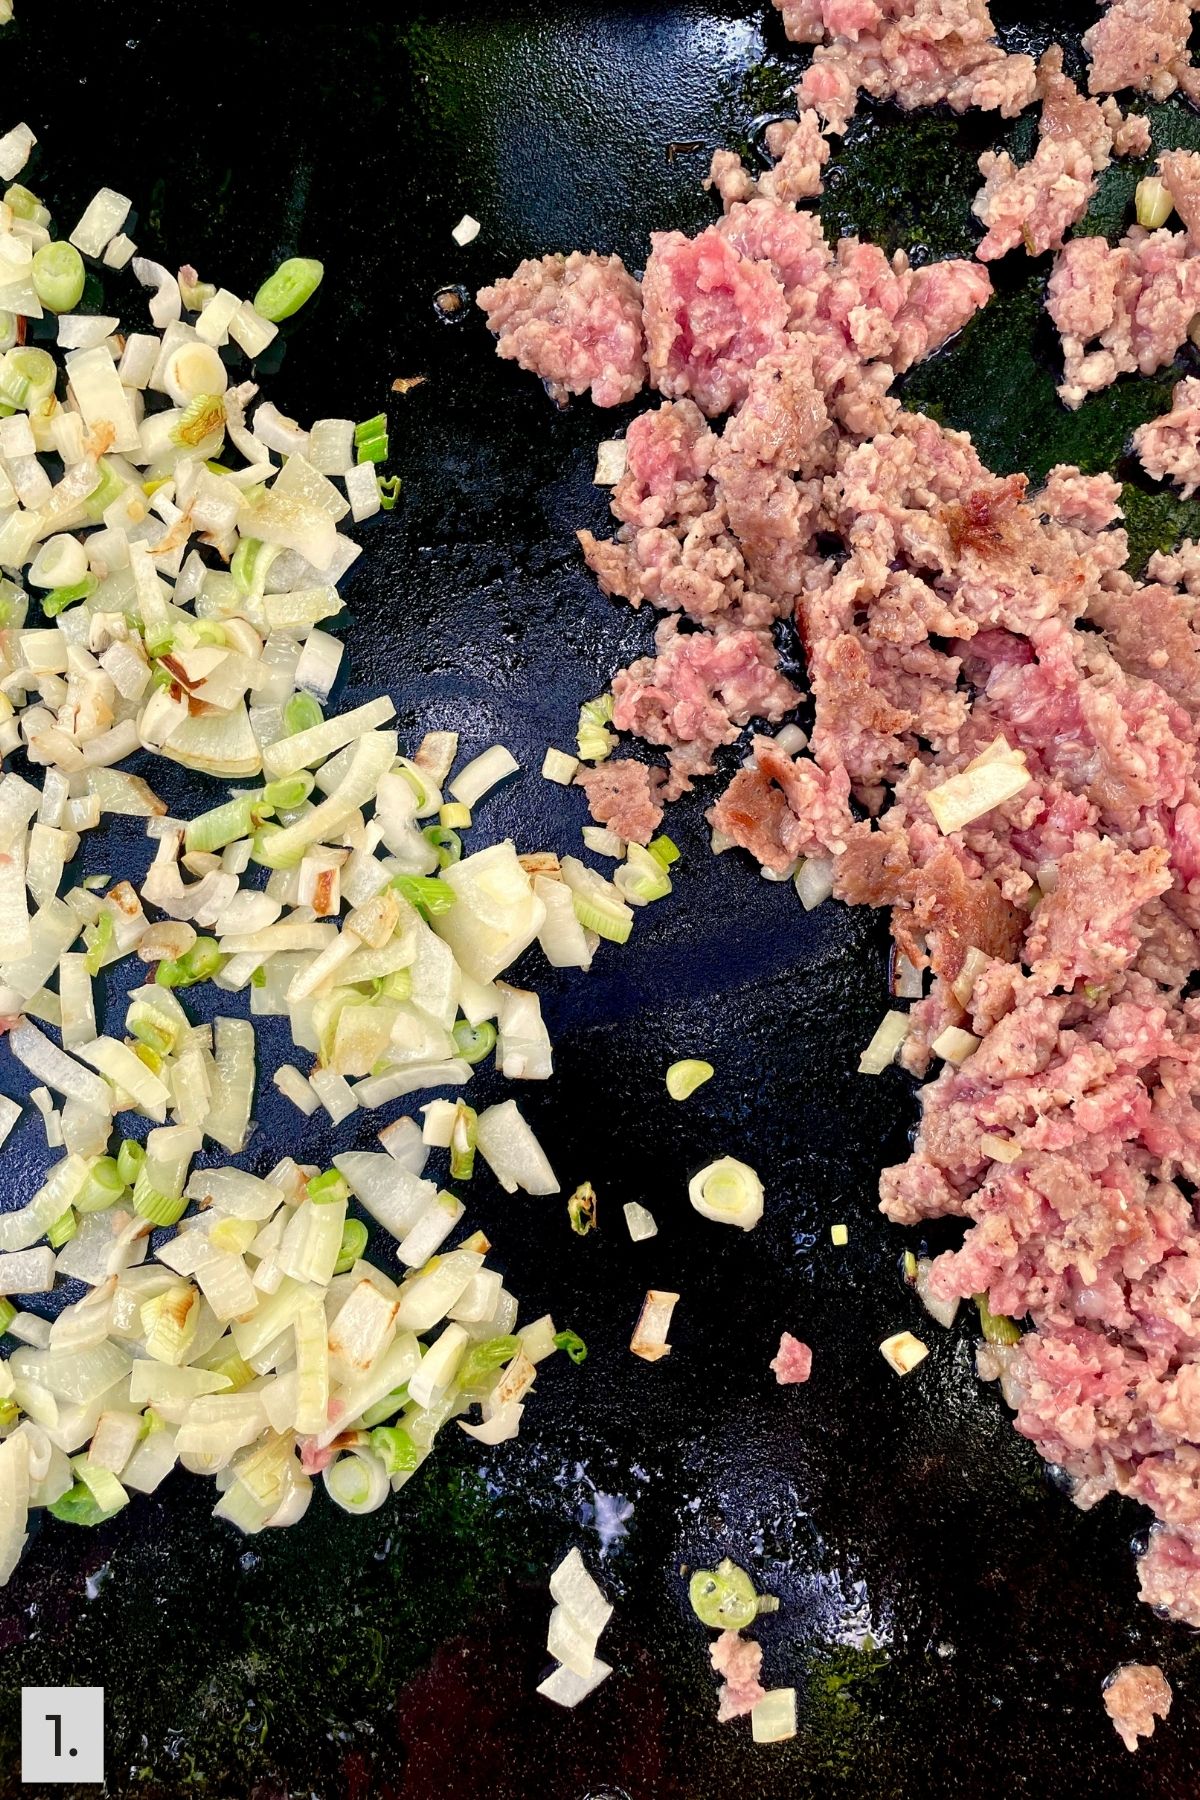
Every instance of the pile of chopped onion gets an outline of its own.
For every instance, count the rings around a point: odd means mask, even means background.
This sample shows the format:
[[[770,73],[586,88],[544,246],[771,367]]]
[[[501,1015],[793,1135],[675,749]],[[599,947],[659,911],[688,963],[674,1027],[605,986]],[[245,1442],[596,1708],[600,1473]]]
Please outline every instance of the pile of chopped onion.
[[[37,780],[0,776],[0,1003],[10,1052],[31,1074],[48,1147],[63,1153],[26,1206],[0,1217],[0,1295],[49,1293],[59,1276],[84,1282],[88,1295],[48,1320],[0,1300],[0,1325],[20,1346],[0,1366],[0,1581],[16,1566],[31,1506],[90,1523],[156,1486],[176,1461],[219,1482],[219,1515],[251,1532],[300,1517],[318,1472],[338,1505],[370,1511],[421,1465],[442,1423],[480,1404],[463,1429],[490,1446],[515,1434],[539,1361],[556,1347],[549,1319],[516,1332],[517,1307],[474,1235],[456,1241],[465,1205],[423,1173],[431,1147],[447,1147],[455,1186],[485,1163],[506,1192],[558,1193],[556,1173],[514,1100],[476,1112],[461,1096],[384,1127],[381,1151],[348,1151],[325,1173],[286,1156],[264,1180],[232,1167],[194,1167],[209,1143],[236,1157],[254,1132],[255,1017],[286,1017],[296,1053],[272,1078],[302,1117],[322,1109],[332,1122],[412,1096],[463,1089],[489,1055],[507,1080],[547,1080],[553,1058],[537,995],[497,979],[536,940],[553,966],[588,968],[602,938],[624,943],[637,905],[671,887],[658,862],[617,887],[578,861],[501,842],[467,854],[461,835],[518,762],[503,745],[490,745],[458,767],[458,733],[435,730],[405,753],[387,696],[326,716],[343,668],[338,583],[362,553],[345,528],[395,504],[398,483],[376,472],[387,453],[386,419],[294,421],[260,396],[251,365],[321,280],[321,264],[292,258],[250,299],[142,256],[126,233],[130,199],[101,188],[64,242],[39,198],[17,183],[0,206],[0,391],[0,756],[21,750]],[[141,885],[94,876],[60,893],[83,838],[109,814],[144,821],[148,857]],[[147,293],[151,328],[78,311],[86,271],[129,264]],[[170,818],[149,777],[120,766],[146,752],[212,779],[211,804],[193,819]],[[128,1001],[122,1022],[98,1018],[93,979],[120,961]],[[36,140],[23,125],[0,137],[0,179],[14,183]],[[368,1230],[352,1202],[396,1241],[393,1273],[365,1259]],[[210,1025],[192,1020],[186,990],[208,981],[229,998]],[[589,727],[603,749],[612,698],[603,696]],[[115,1133],[127,1113],[146,1121],[145,1143]],[[0,1142],[21,1109],[0,1104]]]
[[[578,1549],[572,1549],[550,1576],[550,1591],[555,1602],[548,1628],[547,1649],[558,1665],[538,1686],[538,1692],[561,1706],[573,1708],[611,1674],[611,1667],[596,1655],[599,1638],[612,1616],[613,1608],[586,1568]]]

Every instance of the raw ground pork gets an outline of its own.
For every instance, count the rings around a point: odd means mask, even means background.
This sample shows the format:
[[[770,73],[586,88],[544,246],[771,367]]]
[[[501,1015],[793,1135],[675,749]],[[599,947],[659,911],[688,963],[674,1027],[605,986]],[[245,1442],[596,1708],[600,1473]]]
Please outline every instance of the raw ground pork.
[[[1016,1345],[985,1347],[1020,1431],[1065,1473],[1082,1508],[1115,1491],[1148,1506],[1155,1521],[1138,1573],[1146,1602],[1200,1627],[1200,1228],[1191,1190],[1200,1184],[1200,1002],[1187,988],[1200,956],[1200,546],[1187,541],[1131,578],[1117,481],[1060,465],[1037,491],[1021,475],[990,472],[967,436],[902,407],[890,391],[894,376],[963,327],[991,292],[978,262],[910,263],[855,239],[827,244],[816,214],[725,161],[713,170],[727,210],[697,237],[656,233],[642,288],[648,374],[662,399],[628,426],[626,471],[612,495],[617,535],[580,541],[604,592],[659,612],[653,651],[614,677],[614,724],[667,752],[667,780],[622,761],[583,776],[596,815],[635,836],[755,720],[780,723],[802,697],[781,668],[778,643],[794,621],[815,713],[809,740],[759,733],[710,815],[714,828],[779,877],[808,857],[842,900],[890,909],[895,946],[922,980],[900,1061],[922,1075],[946,1026],[969,1031],[979,1047],[925,1085],[913,1155],[881,1176],[881,1208],[900,1226],[946,1215],[962,1221],[962,1244],[935,1259],[929,1282],[936,1300],[987,1293],[992,1310],[1028,1322]],[[1050,306],[1064,338],[1068,405],[1125,372],[1169,363],[1200,307],[1200,256],[1191,255],[1200,166],[1178,156],[1163,163],[1186,230],[1068,240],[1052,274]],[[985,9],[973,0],[787,0],[788,29],[819,48],[799,98],[831,116],[812,89],[840,71],[850,110],[859,84],[917,105],[934,94],[1008,110],[1034,97],[1034,64],[998,50]],[[1053,54],[1039,69],[1042,145],[1076,145],[1081,183],[1138,131],[1072,89]],[[941,831],[934,791],[1000,756],[1017,790],[955,831]],[[612,265],[597,273],[598,323],[576,319],[581,373],[611,336]],[[721,1639],[731,1710],[758,1684],[753,1645]],[[1142,452],[1182,469],[1171,419],[1148,428]],[[1038,193],[1017,231],[1058,232]],[[512,314],[541,324],[540,301],[527,307],[523,275]],[[995,182],[988,229],[1010,236]],[[576,367],[570,343],[555,339],[559,367]],[[802,115],[779,160],[810,127]]]
[[[1158,1665],[1124,1664],[1107,1680],[1103,1692],[1103,1701],[1115,1728],[1129,1751],[1137,1750],[1139,1738],[1153,1735],[1156,1718],[1165,1719],[1171,1707],[1172,1689]]]
[[[798,1340],[791,1334],[785,1331],[781,1336],[778,1352],[770,1365],[779,1385],[804,1384],[810,1378],[812,1363],[812,1351],[810,1347]]]
[[[1034,60],[1027,55],[1007,56],[994,40],[994,29],[984,0],[773,0],[783,16],[785,32],[796,42],[816,44],[812,63],[801,83],[802,105],[816,107],[832,131],[843,131],[855,110],[860,89],[879,99],[892,99],[907,111],[946,100],[956,112],[975,106],[1013,116],[1034,98]]]
[[[1038,148],[1031,162],[1018,167],[1007,152],[984,152],[978,165],[986,180],[972,207],[987,230],[975,254],[984,262],[996,259],[1022,243],[1031,256],[1062,248],[1066,232],[1083,216],[1096,189],[1096,175],[1109,165],[1112,155],[1146,154],[1151,144],[1148,120],[1135,116],[1125,120],[1111,99],[1104,107],[1080,94],[1073,81],[1063,73],[1063,50],[1055,44],[1041,59],[1037,72],[1038,94],[1042,101]]]
[[[1164,229],[1149,232],[1135,225],[1115,248],[1100,236],[1073,238],[1057,256],[1049,284],[1048,310],[1062,338],[1065,377],[1058,394],[1070,408],[1077,408],[1089,393],[1107,387],[1121,373],[1149,374],[1169,364],[1186,341],[1191,323],[1200,308],[1200,256],[1193,254],[1189,234]]]
[[[722,1632],[710,1649],[710,1658],[714,1669],[722,1678],[719,1693],[718,1722],[724,1722],[749,1713],[766,1694],[760,1682],[763,1652],[759,1644],[731,1630]]]
[[[1137,428],[1133,435],[1136,452],[1147,473],[1156,480],[1171,479],[1180,487],[1184,498],[1189,498],[1200,484],[1200,379],[1188,376],[1175,387],[1170,412]]]
[[[1192,19],[1190,0],[1114,0],[1082,39],[1091,60],[1088,81],[1090,93],[1113,93],[1126,89],[1144,90],[1157,100],[1165,99],[1179,87],[1193,99],[1195,81],[1188,50]]]
[[[632,399],[642,387],[646,375],[640,289],[619,258],[575,252],[522,262],[512,276],[480,291],[477,299],[498,339],[496,352],[542,378],[556,401],[590,390],[596,405],[613,407]]]

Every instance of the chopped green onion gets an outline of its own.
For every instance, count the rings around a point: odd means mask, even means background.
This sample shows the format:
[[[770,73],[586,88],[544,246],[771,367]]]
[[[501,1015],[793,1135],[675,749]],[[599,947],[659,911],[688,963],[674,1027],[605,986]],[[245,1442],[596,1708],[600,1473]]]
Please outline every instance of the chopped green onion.
[[[0,400],[12,411],[25,408],[28,402],[29,390],[29,382],[14,370],[9,369],[6,364],[0,363]]]
[[[144,1164],[135,1183],[133,1195],[133,1206],[135,1213],[151,1222],[155,1226],[174,1226],[186,1210],[188,1203],[187,1195],[170,1195],[155,1189],[147,1178]],[[158,1296],[163,1300],[170,1296]]]
[[[987,1292],[972,1296],[979,1313],[981,1331],[986,1342],[997,1345],[1011,1346],[1019,1342],[1022,1334],[1016,1322],[1008,1316],[993,1313],[989,1306]]]
[[[201,394],[192,399],[171,431],[171,441],[177,445],[188,448],[197,448],[209,437],[223,430],[226,419],[225,402],[220,394]]]
[[[389,452],[389,441],[386,432],[381,436],[356,443],[356,459],[359,464],[369,463],[380,464],[387,460]]]
[[[453,1028],[452,1034],[458,1055],[466,1062],[473,1065],[483,1060],[493,1049],[497,1040],[496,1027],[489,1021],[483,1021],[477,1026],[473,1026],[465,1019],[457,1022]]]
[[[398,892],[427,918],[441,915],[449,911],[455,900],[454,890],[438,878],[401,874],[393,877],[389,885]]]
[[[0,1298],[0,1335],[6,1334],[17,1314],[17,1308],[12,1302],[6,1299]]]
[[[260,989],[266,987],[268,978],[265,966],[261,964],[252,971],[250,979],[252,987]]]
[[[284,706],[283,718],[286,735],[291,736],[316,727],[324,723],[324,714],[317,700],[309,692],[296,692]]]
[[[160,1075],[164,1065],[164,1060],[161,1054],[150,1046],[143,1043],[137,1043],[134,1047],[134,1054],[156,1075]]]
[[[365,1410],[361,1416],[362,1427],[369,1430],[394,1418],[407,1403],[409,1398],[408,1385],[405,1383]]]
[[[104,909],[93,924],[85,928],[83,935],[85,947],[85,967],[90,976],[96,976],[107,960],[112,947],[115,933],[114,921],[110,911]]]
[[[330,1170],[308,1180],[306,1190],[308,1198],[315,1204],[335,1203],[347,1200],[350,1195],[350,1187],[344,1176],[334,1170]]]
[[[281,546],[266,543],[254,538],[242,538],[230,564],[230,571],[238,594],[243,598],[259,599],[263,597],[266,579],[271,566],[281,553]]]
[[[713,1629],[740,1631],[753,1622],[758,1612],[758,1596],[749,1575],[726,1557],[714,1571],[699,1570],[694,1573],[689,1584],[689,1600],[694,1611],[703,1624]]]
[[[587,1346],[579,1335],[571,1329],[566,1329],[555,1334],[554,1341],[555,1347],[564,1351],[574,1364],[581,1364],[588,1356]]]
[[[412,972],[406,968],[393,972],[385,977],[375,978],[372,984],[372,998],[384,997],[404,1002],[412,996]]]
[[[85,284],[85,267],[79,251],[69,242],[56,241],[42,245],[33,256],[31,273],[34,290],[43,306],[57,314],[73,312],[82,297]]]
[[[568,1215],[572,1230],[578,1235],[583,1236],[596,1227],[597,1196],[591,1182],[583,1182],[570,1197],[567,1204]]]
[[[139,1042],[155,1050],[161,1055],[170,1055],[174,1049],[178,1034],[177,1030],[154,1005],[146,1003],[140,1003],[130,1008],[126,1020],[126,1028]]]
[[[207,619],[197,619],[189,623],[197,644],[218,647],[224,647],[228,642],[228,635],[224,627],[219,621]]]
[[[580,709],[577,733],[578,754],[581,760],[597,763],[607,759],[617,742],[616,736],[606,728],[613,718],[614,702],[610,692],[584,703]]]
[[[271,323],[277,324],[292,316],[306,304],[321,283],[324,271],[322,263],[312,258],[294,257],[285,260],[259,288],[253,300],[254,310]]]
[[[380,463],[386,461],[388,454],[388,436],[386,414],[380,414],[355,426],[354,436],[357,463]]]
[[[420,1464],[426,1454],[414,1441],[409,1432],[402,1426],[391,1426],[381,1425],[371,1432],[371,1448],[380,1459],[389,1477],[404,1473],[412,1473]]]
[[[309,771],[304,770],[268,783],[263,790],[263,800],[268,807],[281,811],[294,811],[307,801],[315,788],[315,778]]]
[[[905,1280],[911,1283],[915,1283],[918,1272],[918,1258],[912,1250],[906,1250],[903,1254],[903,1271]]]
[[[0,1430],[7,1431],[16,1425],[19,1417],[19,1408],[16,1402],[10,1398],[0,1399]]]
[[[218,972],[225,960],[215,939],[201,935],[188,952],[178,959],[165,959],[158,964],[155,977],[156,983],[168,988],[190,987],[210,978]]]
[[[677,1101],[685,1100],[701,1086],[713,1077],[714,1066],[702,1059],[685,1059],[673,1063],[666,1072],[666,1087],[671,1098]]]
[[[635,843],[626,845],[625,861],[614,876],[614,883],[625,898],[635,904],[646,904],[665,897],[672,891],[672,882],[662,862],[647,849]]]
[[[31,411],[54,395],[58,372],[54,359],[47,351],[33,346],[19,346],[8,352],[4,360],[5,371],[23,380],[27,388],[24,406]]]
[[[465,1354],[456,1373],[456,1381],[464,1389],[474,1386],[512,1359],[521,1348],[521,1340],[518,1336],[502,1335],[473,1345]]]
[[[381,511],[390,512],[396,507],[401,489],[401,477],[396,475],[386,479],[377,476]]]
[[[273,810],[263,797],[246,795],[229,801],[195,817],[188,823],[185,833],[185,850],[190,853],[212,852],[252,833],[265,814]]]
[[[456,831],[440,824],[424,828],[422,834],[437,854],[439,866],[445,868],[460,860],[462,853],[462,840]]]
[[[80,1225],[76,1212],[69,1206],[65,1213],[50,1225],[46,1233],[47,1240],[51,1248],[56,1250],[61,1248],[75,1236]]]
[[[573,907],[578,921],[586,930],[590,930],[606,940],[619,944],[627,942],[632,930],[632,917],[624,902],[611,900],[607,894],[596,892],[582,893],[576,890],[572,892]]]
[[[99,522],[105,510],[125,493],[127,485],[105,459],[101,458],[98,464],[98,472],[101,478],[99,486],[95,489],[84,504],[88,519],[94,523]]]
[[[763,1214],[763,1185],[755,1170],[738,1159],[726,1156],[718,1159],[698,1172],[689,1183],[689,1198],[693,1207],[705,1218],[749,1230],[756,1226]]]
[[[365,1252],[368,1241],[368,1229],[359,1219],[346,1219],[343,1229],[341,1243],[334,1269],[335,1275],[348,1273]]]
[[[124,1139],[120,1145],[115,1165],[121,1182],[124,1186],[133,1186],[144,1165],[146,1154],[144,1146],[136,1140]],[[112,1159],[100,1159],[106,1161]]]
[[[147,653],[154,658],[165,656],[175,647],[175,633],[168,619],[153,621],[144,627],[143,640]]]
[[[465,1102],[460,1100],[456,1106],[451,1132],[449,1169],[451,1180],[469,1180],[473,1177],[475,1157],[477,1113]]]
[[[96,590],[99,584],[95,576],[87,575],[79,582],[47,591],[42,598],[42,608],[46,617],[56,617],[69,607],[90,597]]]
[[[44,211],[41,203],[33,193],[20,183],[14,183],[8,187],[3,196],[5,202],[17,217],[37,222],[39,213]]]
[[[119,1162],[108,1156],[101,1156],[92,1164],[86,1181],[74,1200],[75,1209],[81,1213],[92,1213],[106,1210],[120,1199],[128,1185],[121,1173]]]
[[[668,868],[675,862],[680,859],[681,853],[677,846],[671,838],[665,834],[661,834],[650,842],[648,848],[650,853],[661,863],[664,868]]]
[[[69,1490],[48,1506],[47,1511],[62,1522],[84,1526],[98,1525],[110,1517],[117,1508],[106,1510],[99,1504],[91,1490],[82,1479],[77,1479]]]

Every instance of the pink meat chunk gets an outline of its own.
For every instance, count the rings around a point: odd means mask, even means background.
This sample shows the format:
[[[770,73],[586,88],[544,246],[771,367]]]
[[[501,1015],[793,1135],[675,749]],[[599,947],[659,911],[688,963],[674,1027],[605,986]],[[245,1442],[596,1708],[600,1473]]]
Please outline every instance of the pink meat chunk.
[[[817,44],[812,63],[800,84],[800,105],[818,108],[831,130],[844,131],[861,89],[878,99],[893,99],[906,111],[947,101],[956,112],[975,106],[1014,117],[1035,95],[1035,71],[1032,57],[1006,55],[994,40],[992,23],[984,0],[883,0],[880,5],[812,6],[796,0],[774,0],[784,15],[785,30],[798,41]]]
[[[608,760],[592,768],[581,768],[575,776],[575,782],[586,791],[591,816],[598,825],[611,827],[616,834],[628,842],[647,845],[662,822],[663,808],[659,795],[665,781],[665,773],[660,769],[631,759]]]
[[[752,371],[762,357],[783,349],[788,306],[781,285],[769,265],[747,260],[714,228],[690,240],[678,232],[655,232],[642,287],[650,383],[671,399],[690,397],[710,416],[722,413],[744,398]]]
[[[1039,255],[1050,249],[1061,249],[1066,234],[1085,213],[1096,186],[1093,164],[1087,148],[1075,138],[1042,139],[1032,161],[1018,169],[1008,152],[984,152],[978,163],[986,181],[971,208],[987,229],[976,253],[982,261],[994,260],[1023,243],[1029,255]]]
[[[1133,918],[1148,901],[1172,886],[1165,848],[1135,852],[1121,848],[1106,838],[1086,850],[1069,852],[1059,860],[1054,888],[1040,903],[1028,936],[1025,955],[1043,989],[1070,988],[1079,981],[1103,985],[1131,963],[1139,945],[1132,929]]]
[[[1193,1528],[1170,1529],[1159,1524],[1151,1530],[1148,1547],[1138,1562],[1140,1599],[1148,1606],[1194,1627],[1200,1627],[1200,1534]]]
[[[625,403],[639,392],[646,377],[640,288],[618,257],[576,252],[523,261],[513,275],[479,291],[477,299],[497,337],[497,353],[540,377],[558,402],[590,390],[595,404],[608,407]]]
[[[809,1347],[784,1330],[781,1336],[778,1352],[770,1364],[779,1385],[802,1384],[807,1382],[811,1373],[813,1352]]]
[[[752,717],[776,722],[797,704],[800,696],[779,670],[777,654],[768,635],[736,627],[720,636],[703,633],[681,634],[668,621],[659,629],[660,653],[637,661],[614,677],[614,724],[669,749],[670,774],[664,798],[672,799],[689,789],[695,776],[713,772],[713,752],[720,744],[731,743]]]
[[[1158,172],[1168,190],[1174,207],[1194,242],[1200,242],[1200,153],[1176,150],[1162,153],[1158,161]]]
[[[1083,36],[1083,45],[1092,60],[1087,84],[1092,95],[1139,88],[1158,101],[1167,98],[1179,83],[1181,67],[1188,66],[1188,44],[1191,28],[1191,10],[1188,0],[1115,0]]]
[[[1120,664],[1133,675],[1155,682],[1194,717],[1200,715],[1200,601],[1186,589],[1176,589],[1169,580],[1104,589],[1089,605],[1089,616],[1103,628]],[[1169,559],[1157,558],[1152,560],[1160,569]]]
[[[1102,237],[1073,238],[1058,256],[1049,284],[1048,309],[1063,339],[1064,381],[1058,392],[1068,406],[1077,409],[1087,394],[1108,386],[1121,372],[1150,374],[1170,363],[1187,338],[1190,322],[1200,308],[1200,257],[1191,255],[1187,235],[1161,230],[1149,234],[1136,226],[1114,250]]]
[[[1136,1751],[1140,1738],[1153,1735],[1156,1719],[1166,1719],[1172,1702],[1172,1689],[1159,1666],[1129,1663],[1120,1666],[1106,1682],[1103,1691],[1104,1706],[1128,1751]]]
[[[769,738],[758,736],[753,741],[754,766],[740,770],[708,816],[713,826],[749,852],[766,868],[778,873],[789,871],[799,857],[840,853],[846,848],[854,822],[849,807],[850,779],[843,767],[825,770],[809,758],[793,758],[780,751]]]
[[[1175,386],[1170,412],[1137,428],[1133,435],[1136,452],[1146,472],[1155,480],[1171,480],[1180,487],[1184,498],[1189,498],[1200,485],[1200,379],[1187,377]]]
[[[765,1695],[760,1679],[763,1653],[759,1644],[731,1630],[722,1632],[710,1649],[710,1659],[714,1669],[723,1679],[719,1689],[718,1722],[725,1722],[750,1712]]]

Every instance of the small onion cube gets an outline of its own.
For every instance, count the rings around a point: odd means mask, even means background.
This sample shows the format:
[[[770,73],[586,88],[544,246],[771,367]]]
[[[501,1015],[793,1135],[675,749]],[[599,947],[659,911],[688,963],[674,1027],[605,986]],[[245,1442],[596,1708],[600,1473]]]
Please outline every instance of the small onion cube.
[[[586,1567],[578,1548],[573,1548],[551,1574],[549,1584],[552,1597],[576,1620],[580,1627],[596,1641],[607,1626],[614,1609]]]
[[[574,1708],[612,1673],[611,1666],[596,1657],[587,1675],[583,1678],[561,1664],[538,1685],[537,1692],[557,1704],[566,1708]]]
[[[553,747],[548,747],[541,768],[541,773],[544,778],[564,787],[571,785],[579,766],[579,759]]]
[[[133,204],[130,199],[109,188],[101,187],[90,202],[68,240],[85,255],[99,257],[112,238],[123,228]]]
[[[892,1064],[910,1029],[910,1014],[893,1009],[888,1011],[862,1054],[857,1068],[860,1075],[877,1075]]]
[[[451,233],[453,240],[461,247],[465,247],[477,238],[481,229],[480,222],[468,214],[464,214]]]
[[[966,826],[1022,791],[1031,782],[1023,751],[1010,749],[1005,739],[999,736],[988,749],[961,772],[926,793],[925,799],[942,833],[948,835]]]
[[[669,1354],[671,1349],[667,1339],[673,1312],[680,1295],[666,1291],[648,1290],[630,1344],[631,1351],[644,1360],[654,1362]]]
[[[894,1334],[879,1344],[880,1352],[896,1374],[903,1376],[912,1371],[928,1354],[928,1347],[910,1332],[905,1330]]]
[[[966,1030],[956,1026],[947,1026],[932,1043],[931,1048],[934,1055],[946,1062],[956,1065],[962,1065],[978,1048],[981,1040]]]
[[[622,439],[601,440],[597,446],[597,456],[593,479],[593,485],[613,486],[621,480],[626,473],[628,453],[626,440]]]
[[[752,1739],[757,1743],[773,1743],[795,1738],[797,1729],[796,1714],[796,1693],[794,1688],[782,1688],[767,1691],[750,1711]]]
[[[27,124],[20,123],[0,137],[0,179],[11,183],[25,166],[37,141],[36,137]]]
[[[848,1243],[848,1226],[843,1223],[834,1223],[830,1229],[831,1242],[837,1247],[845,1247]]]
[[[628,1202],[622,1207],[630,1238],[634,1242],[645,1241],[657,1235],[658,1229],[656,1221],[647,1208],[636,1202]]]

